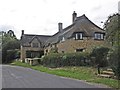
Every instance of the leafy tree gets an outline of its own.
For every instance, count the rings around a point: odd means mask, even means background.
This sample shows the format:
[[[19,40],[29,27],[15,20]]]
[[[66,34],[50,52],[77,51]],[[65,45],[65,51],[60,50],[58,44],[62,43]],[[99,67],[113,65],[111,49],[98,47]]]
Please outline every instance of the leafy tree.
[[[118,76],[118,79],[120,79],[120,54],[119,50],[120,52],[120,47],[118,48],[117,48],[110,50],[110,51],[108,55],[108,57],[109,63],[116,76]]]
[[[10,60],[14,59],[15,56],[17,51],[15,49],[20,49],[20,41],[16,38],[15,34],[14,36],[9,35],[9,33],[7,34],[5,32],[2,32],[2,63],[8,63]],[[11,53],[10,52],[11,52]],[[12,56],[11,56],[12,55]],[[11,58],[10,58],[11,57]]]
[[[92,64],[97,65],[99,64],[100,67],[104,67],[108,65],[108,62],[106,58],[107,58],[107,53],[108,55],[109,48],[105,47],[98,47],[94,48],[90,55]]]
[[[111,45],[111,50],[108,55],[108,57],[109,63],[111,67],[115,73],[118,77],[119,80],[120,78],[120,14],[116,13],[118,14],[113,14],[113,15],[108,17],[108,19],[105,24],[104,27],[105,25],[106,35],[106,40],[109,45]]]
[[[117,14],[114,14],[108,17],[108,18],[104,25],[104,29],[106,30],[106,40],[109,45],[114,46],[118,46],[118,43],[120,45],[118,42],[118,41],[120,38],[120,27],[119,29],[120,25],[119,18],[120,20],[120,16],[117,12]],[[118,38],[119,38],[119,39],[118,40]]]

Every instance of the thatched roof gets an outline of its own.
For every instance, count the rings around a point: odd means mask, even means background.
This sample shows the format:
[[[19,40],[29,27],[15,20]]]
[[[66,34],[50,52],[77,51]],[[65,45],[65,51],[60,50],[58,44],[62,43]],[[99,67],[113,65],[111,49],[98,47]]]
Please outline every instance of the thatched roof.
[[[69,26],[65,28],[64,28],[62,32],[58,32],[50,38],[47,40],[45,45],[47,45],[49,42],[51,44],[58,43],[60,39],[64,36],[65,39],[68,39],[72,37],[75,32],[82,32],[84,37],[92,37],[95,35],[93,34],[97,32],[101,33],[105,33],[105,31],[96,25],[91,21],[84,15],[83,15],[79,17],[78,16],[75,22]]]
[[[28,45],[29,47],[29,43],[35,38],[37,38],[39,42],[40,41],[42,44],[42,45],[47,46],[50,44],[54,44],[59,42],[62,37],[64,36],[65,39],[68,39],[74,36],[72,35],[77,32],[81,32],[83,33],[83,37],[94,37],[94,33],[98,32],[101,33],[105,33],[105,31],[96,25],[85,16],[85,14],[79,17],[77,17],[77,19],[72,24],[65,28],[60,32],[58,32],[52,36],[44,35],[36,35],[24,34],[22,37],[21,41],[22,45],[26,45],[26,46]]]

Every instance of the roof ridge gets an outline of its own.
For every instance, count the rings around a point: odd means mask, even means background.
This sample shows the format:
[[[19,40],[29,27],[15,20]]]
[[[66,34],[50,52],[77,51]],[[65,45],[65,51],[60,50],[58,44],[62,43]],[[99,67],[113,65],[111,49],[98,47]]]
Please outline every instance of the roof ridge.
[[[30,36],[40,36],[51,37],[53,35],[43,35],[31,34],[25,34],[23,35]]]

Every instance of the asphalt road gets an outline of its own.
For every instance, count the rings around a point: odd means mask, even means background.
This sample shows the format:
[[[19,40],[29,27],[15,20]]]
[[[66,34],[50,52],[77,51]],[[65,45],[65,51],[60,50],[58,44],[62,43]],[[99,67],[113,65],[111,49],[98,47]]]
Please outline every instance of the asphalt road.
[[[2,68],[2,88],[106,88],[106,86],[102,85],[88,83],[84,81],[72,79],[62,77],[41,72],[27,68],[17,66],[3,65]]]

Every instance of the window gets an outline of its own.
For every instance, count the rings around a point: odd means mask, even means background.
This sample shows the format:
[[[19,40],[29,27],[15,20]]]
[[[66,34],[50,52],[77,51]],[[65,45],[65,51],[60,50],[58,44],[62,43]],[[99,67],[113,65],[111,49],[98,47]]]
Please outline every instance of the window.
[[[39,47],[39,44],[37,43],[32,43],[32,46],[35,47]]]
[[[76,52],[83,52],[84,49],[76,49]]]
[[[46,50],[46,53],[48,53],[48,50]]]
[[[75,39],[78,40],[82,40],[83,38],[83,33],[76,33],[75,35]]]
[[[52,44],[50,44],[51,49],[52,48]]]
[[[95,37],[94,38],[99,40],[103,40],[104,38],[104,34],[100,33],[95,33]]]
[[[102,33],[101,35],[101,39],[104,39],[104,35]]]
[[[62,41],[65,41],[65,39],[66,38],[62,37]]]
[[[65,37],[62,37],[60,40],[60,42],[64,42],[65,41]]]
[[[57,47],[56,43],[55,46],[56,47]]]

